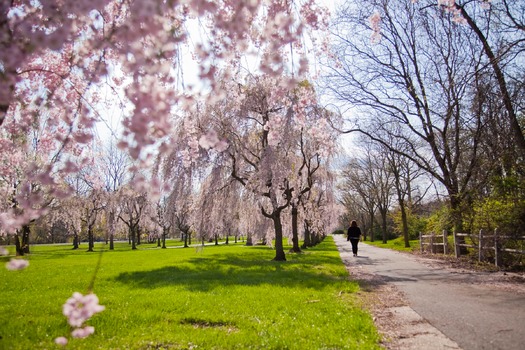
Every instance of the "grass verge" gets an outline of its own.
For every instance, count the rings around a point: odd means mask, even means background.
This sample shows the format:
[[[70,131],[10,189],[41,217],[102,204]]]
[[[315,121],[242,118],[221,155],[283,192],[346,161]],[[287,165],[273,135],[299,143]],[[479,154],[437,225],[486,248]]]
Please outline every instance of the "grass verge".
[[[376,246],[377,247],[391,249],[399,251],[406,251],[410,252],[411,251],[418,250],[419,248],[419,240],[411,240],[409,241],[410,247],[406,248],[405,245],[404,239],[403,237],[399,237],[391,240],[388,240],[386,244],[381,241],[383,240],[375,240],[374,242],[366,241],[364,243]]]
[[[66,349],[379,349],[379,336],[371,318],[355,301],[358,284],[350,280],[332,239],[328,237],[323,243],[300,254],[287,254],[287,262],[273,262],[274,250],[263,246],[248,247],[238,244],[207,246],[201,249],[190,248],[162,249],[144,245],[138,250],[130,251],[123,242],[113,251],[105,251],[102,256],[102,263],[95,282],[94,291],[107,309],[87,322],[95,328],[95,334],[85,339],[73,339],[69,336],[70,328],[61,312],[62,304],[76,291],[85,293],[100,253],[89,253],[84,250],[73,251],[69,245],[33,246],[27,270],[11,272],[0,268],[0,283],[2,290],[0,302],[0,349],[48,349],[59,348],[53,342],[57,336],[66,336],[71,339]],[[96,244],[96,251],[104,250],[103,244]]]

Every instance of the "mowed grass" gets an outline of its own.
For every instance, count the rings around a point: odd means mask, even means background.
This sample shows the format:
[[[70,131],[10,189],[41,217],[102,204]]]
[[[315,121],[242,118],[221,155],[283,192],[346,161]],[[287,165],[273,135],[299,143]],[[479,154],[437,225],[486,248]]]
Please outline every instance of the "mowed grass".
[[[403,237],[399,237],[391,240],[388,240],[386,244],[380,239],[376,239],[374,242],[366,241],[364,243],[376,246],[377,247],[391,249],[399,251],[406,251],[410,252],[419,249],[419,240],[409,240],[410,247],[406,249],[404,239]]]
[[[332,239],[328,237],[323,243],[300,254],[287,254],[287,262],[270,261],[274,256],[274,250],[264,246],[245,247],[243,243],[195,248],[158,249],[153,245],[141,245],[139,250],[131,251],[127,244],[119,243],[115,251],[104,251],[93,289],[107,310],[93,316],[87,323],[95,327],[95,334],[85,339],[71,339],[69,327],[62,313],[62,305],[76,290],[85,294],[104,244],[96,244],[97,252],[89,253],[82,248],[74,252],[69,245],[33,246],[27,270],[11,272],[0,268],[1,293],[0,302],[0,349],[56,349],[54,338],[64,335],[70,339],[67,349],[379,349],[379,336],[370,316],[356,302],[357,283],[350,280]]]

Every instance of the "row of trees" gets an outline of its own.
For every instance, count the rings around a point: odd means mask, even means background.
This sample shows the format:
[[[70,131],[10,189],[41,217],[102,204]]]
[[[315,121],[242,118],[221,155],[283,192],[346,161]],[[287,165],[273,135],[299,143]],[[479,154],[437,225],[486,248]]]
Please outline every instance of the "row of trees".
[[[283,2],[279,0],[238,2],[232,1],[136,1],[102,0],[83,2],[69,0],[19,1],[0,2],[0,230],[2,234],[18,234],[20,250],[27,246],[31,223],[54,207],[57,202],[76,195],[75,190],[65,179],[80,172],[93,156],[86,151],[92,146],[98,123],[107,120],[108,112],[117,109],[122,114],[122,132],[118,132],[119,146],[133,158],[133,174],[134,188],[144,188],[161,182],[162,171],[152,172],[151,167],[157,154],[164,158],[186,138],[195,137],[192,152],[184,155],[186,163],[199,152],[198,138],[205,135],[191,134],[191,127],[184,128],[200,110],[199,102],[211,106],[225,97],[222,81],[232,80],[233,73],[247,70],[243,63],[247,58],[256,72],[272,77],[278,76],[291,86],[297,83],[296,75],[306,76],[308,65],[304,55],[297,59],[305,50],[301,42],[309,31],[322,30],[326,25],[327,12],[311,0]],[[197,63],[198,86],[212,92],[205,94],[184,80],[183,54],[187,46],[191,46],[192,57]],[[173,135],[184,130],[188,132],[181,137]],[[216,149],[224,151],[226,144],[222,143]]]
[[[161,199],[160,207],[177,208],[172,210],[193,212],[195,230],[217,231],[223,215],[217,208],[223,200],[213,179],[225,180],[229,170],[239,189],[224,180],[223,196],[237,200],[246,197],[246,208],[256,207],[259,215],[270,217],[279,246],[282,233],[280,215],[293,203],[295,215],[312,205],[305,198],[310,196],[316,207],[325,207],[332,197],[312,177],[314,173],[321,174],[320,160],[306,150],[307,141],[303,139],[304,157],[297,145],[298,129],[291,135],[295,147],[279,145],[280,119],[290,128],[291,116],[302,102],[293,91],[308,69],[303,42],[309,31],[319,31],[326,27],[327,12],[312,0],[283,2],[279,0],[238,2],[96,0],[88,3],[49,0],[4,2],[0,3],[0,192],[0,233],[15,236],[18,254],[27,252],[31,227],[41,216],[55,217],[72,231],[83,229],[90,233],[102,216],[110,236],[118,223],[126,222],[131,233],[137,230],[145,207]],[[97,126],[115,109],[122,114],[122,132],[115,132],[119,147],[132,158],[129,186],[120,184],[106,188],[94,161]],[[300,102],[271,104],[285,114],[280,117],[272,110],[262,111],[256,119],[248,104],[257,83],[240,81],[239,72],[247,72],[244,60],[250,60],[250,66],[278,85],[266,92],[282,100],[296,98]],[[184,81],[183,50],[191,44],[193,57],[198,65],[197,78],[208,94]],[[306,158],[306,164],[297,162],[296,175],[284,174],[276,159],[291,163],[292,157]],[[249,148],[235,141],[244,137],[248,145],[259,136],[262,148]],[[297,188],[293,182],[308,172],[309,178]],[[252,123],[241,121],[242,114],[264,131],[254,131]],[[191,205],[177,204],[185,198],[193,198]],[[67,226],[63,215],[76,222]],[[64,208],[85,210],[70,214]],[[277,259],[285,259],[280,246]],[[264,183],[264,191],[253,189]],[[260,205],[268,197],[271,204]],[[314,232],[313,218],[308,228]]]
[[[334,199],[330,161],[336,149],[337,134],[330,126],[337,122],[337,116],[318,106],[314,89],[306,80],[291,88],[283,84],[284,80],[252,75],[243,83],[225,81],[224,86],[227,96],[213,104],[202,105],[193,112],[181,117],[180,128],[173,138],[178,140],[166,154],[160,153],[152,172],[137,169],[132,173],[132,159],[112,145],[99,152],[93,151],[71,160],[77,171],[58,185],[68,188],[74,194],[61,198],[52,196],[45,204],[46,215],[23,226],[14,236],[18,254],[28,253],[30,229],[41,231],[47,227],[49,233],[65,230],[73,237],[74,248],[78,248],[80,237],[84,235],[88,240],[88,251],[93,251],[96,230],[101,232],[112,250],[114,237],[119,232],[126,231],[133,250],[140,241],[141,234],[156,233],[165,242],[166,237],[177,232],[187,240],[194,231],[200,241],[223,236],[247,235],[247,245],[258,239],[270,242],[275,238],[276,260],[286,260],[282,242],[283,238],[289,237],[293,243],[293,251],[300,252],[299,239],[304,239],[303,248],[317,244],[327,232],[335,228],[338,213]],[[144,177],[137,187],[134,177]],[[32,151],[36,157],[41,154],[36,146]]]
[[[432,1],[402,2],[379,0],[364,3],[350,0],[345,2],[338,14],[334,31],[336,63],[328,66],[329,90],[338,102],[350,108],[357,117],[346,131],[365,135],[343,174],[343,188],[357,199],[358,204],[351,204],[352,198],[343,197],[347,207],[355,213],[361,213],[371,232],[377,214],[384,240],[387,233],[387,212],[398,211],[397,230],[405,235],[407,245],[408,230],[469,230],[498,228],[510,234],[525,230],[525,150],[523,138],[525,91],[523,63],[525,51],[525,3],[517,1],[452,1],[436,3]],[[371,45],[369,38],[371,29],[365,19],[376,10],[380,15],[380,39]],[[409,225],[410,216],[431,218],[429,225]],[[442,211],[434,210],[434,217],[425,212],[432,200]],[[442,195],[446,202],[440,202],[435,195]],[[427,193],[433,196],[420,201]]]
[[[276,260],[286,260],[282,240],[287,233],[283,232],[283,215],[291,217],[291,231],[287,234],[292,238],[294,252],[300,252],[299,240],[300,228],[304,236],[305,246],[318,243],[320,236],[333,229],[338,213],[334,199],[330,161],[336,149],[337,134],[329,125],[337,122],[337,117],[317,105],[318,99],[312,86],[305,81],[290,86],[284,79],[251,75],[239,81],[225,79],[221,81],[223,96],[214,103],[199,106],[193,113],[186,115],[176,136],[186,141],[177,144],[166,157],[161,157],[158,166],[166,181],[178,187],[189,188],[197,185],[204,194],[199,199],[200,215],[197,231],[232,231],[232,217],[238,216],[238,207],[249,213],[243,225],[248,233],[266,228],[269,222],[275,239]],[[203,135],[198,140],[195,135]]]

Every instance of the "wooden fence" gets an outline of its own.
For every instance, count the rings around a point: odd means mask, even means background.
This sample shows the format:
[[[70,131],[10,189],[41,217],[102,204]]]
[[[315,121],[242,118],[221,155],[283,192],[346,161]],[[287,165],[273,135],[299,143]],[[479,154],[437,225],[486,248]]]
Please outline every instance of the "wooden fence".
[[[419,237],[420,245],[420,250],[422,253],[425,249],[425,246],[429,246],[431,254],[437,253],[438,247],[440,251],[442,249],[439,253],[448,254],[448,234],[445,229],[441,235],[436,235],[435,233],[431,233],[424,236],[420,231]]]
[[[502,254],[507,253],[525,255],[525,249],[508,248],[508,242],[523,242],[517,245],[524,248],[525,236],[516,236],[498,235],[497,230],[490,234],[485,233],[482,229],[478,234],[462,233],[453,233],[453,240],[454,252],[457,259],[460,256],[462,247],[476,249],[478,252],[478,260],[482,261],[486,260],[486,251],[494,251],[494,262],[496,266],[502,266]],[[430,253],[436,253],[438,249],[444,254],[448,254],[448,235],[445,229],[441,235],[437,235],[433,233],[424,235],[420,232],[420,251],[424,251],[425,246],[429,246]]]

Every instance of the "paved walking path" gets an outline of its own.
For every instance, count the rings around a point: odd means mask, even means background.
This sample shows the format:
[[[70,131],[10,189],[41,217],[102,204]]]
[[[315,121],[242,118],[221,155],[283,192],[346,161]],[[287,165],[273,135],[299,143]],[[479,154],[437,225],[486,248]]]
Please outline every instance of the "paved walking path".
[[[409,304],[408,310],[395,310],[411,324],[427,324],[429,328],[416,332],[422,336],[413,340],[411,346],[408,342],[406,349],[443,349],[460,348],[466,350],[493,349],[518,350],[525,349],[525,295],[499,290],[483,285],[469,284],[464,274],[443,269],[436,269],[423,264],[407,254],[360,243],[358,257],[353,257],[350,244],[343,235],[334,235],[334,239],[344,262],[350,266],[364,269],[368,272],[380,276],[403,292]],[[426,322],[410,320],[419,316]]]

